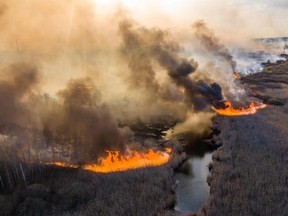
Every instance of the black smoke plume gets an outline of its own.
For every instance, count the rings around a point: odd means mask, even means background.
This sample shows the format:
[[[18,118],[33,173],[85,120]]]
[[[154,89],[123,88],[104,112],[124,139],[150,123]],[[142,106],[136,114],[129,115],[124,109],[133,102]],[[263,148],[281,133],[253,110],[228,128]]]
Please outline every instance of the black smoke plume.
[[[101,95],[91,78],[86,78],[71,80],[64,89],[58,92],[58,98],[53,99],[47,94],[44,95],[37,91],[37,86],[40,80],[40,74],[36,66],[30,63],[18,63],[10,66],[2,70],[0,74],[0,138],[1,158],[30,161],[41,160],[39,161],[64,159],[77,163],[84,163],[90,161],[95,161],[98,157],[106,154],[106,150],[118,150],[122,152],[126,151],[127,138],[131,135],[129,128],[119,128],[118,124],[110,112],[109,107],[101,101]]]
[[[204,110],[209,104],[217,107],[224,105],[220,102],[224,99],[221,92],[221,87],[215,83],[207,83],[203,80],[193,80],[190,75],[191,74],[196,71],[198,64],[194,59],[186,59],[179,57],[178,53],[180,49],[179,45],[173,41],[168,39],[168,33],[159,29],[136,28],[128,21],[123,21],[119,27],[123,42],[123,46],[122,48],[125,58],[128,58],[129,66],[131,71],[130,76],[142,81],[146,83],[147,86],[152,88],[158,85],[153,72],[152,65],[156,63],[165,69],[171,81],[181,88],[184,88],[186,100],[190,108],[193,108],[197,111]],[[141,63],[137,65],[138,61],[138,55],[139,53],[143,54],[139,58]],[[136,70],[135,72],[136,67],[141,67],[142,70]],[[159,95],[159,91],[154,92]],[[157,90],[160,88],[154,88]]]
[[[51,96],[42,93],[40,87],[42,85],[41,74],[35,64],[28,62],[11,65],[3,69],[0,74],[0,98],[2,102],[0,106],[0,125],[9,125],[10,130],[1,126],[0,135],[1,148],[5,145],[5,154],[9,156],[7,147],[19,150],[10,152],[21,156],[23,160],[28,161],[67,160],[74,163],[84,163],[95,161],[106,154],[106,150],[117,150],[124,152],[132,139],[132,134],[129,128],[119,127],[118,116],[114,114],[116,109],[130,116],[131,110],[122,105],[113,107],[101,96],[104,90],[100,90],[96,81],[91,78],[81,78],[70,80],[66,86],[55,95]],[[174,114],[180,111],[185,120],[187,112],[210,111],[212,106],[221,108],[224,104],[221,87],[217,84],[202,76],[201,78],[195,73],[199,64],[194,60],[180,56],[182,49],[176,41],[172,39],[168,31],[155,28],[140,27],[128,21],[122,21],[119,26],[119,36],[121,40],[121,57],[128,67],[128,82],[130,87],[137,91],[143,92],[148,95],[143,104],[149,115],[161,116],[165,112],[169,114],[168,118],[174,118]],[[143,108],[135,106],[133,111],[138,117],[142,115]],[[159,74],[165,76],[165,81],[158,79]],[[41,61],[49,63],[46,58],[42,56]],[[154,108],[152,113],[150,110],[150,106]],[[123,71],[123,76],[127,75]],[[134,117],[134,121],[139,120]]]
[[[72,80],[67,84],[66,88],[58,92],[60,99],[60,109],[55,112],[61,113],[58,119],[53,119],[53,121],[46,120],[44,123],[46,132],[46,137],[48,133],[56,138],[62,135],[63,141],[69,145],[69,141],[73,149],[73,153],[72,157],[74,162],[80,162],[92,161],[105,154],[105,150],[118,150],[124,153],[127,142],[127,138],[129,134],[129,129],[127,128],[119,129],[117,123],[110,113],[108,106],[101,101],[101,93],[96,87],[93,81],[89,78],[85,78],[83,79]]]

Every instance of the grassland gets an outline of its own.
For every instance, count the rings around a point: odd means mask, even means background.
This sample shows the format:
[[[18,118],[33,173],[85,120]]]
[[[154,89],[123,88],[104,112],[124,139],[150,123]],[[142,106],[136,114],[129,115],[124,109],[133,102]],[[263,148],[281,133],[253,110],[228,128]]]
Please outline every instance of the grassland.
[[[217,216],[284,216],[288,215],[288,148],[288,102],[288,91],[287,87],[288,73],[288,62],[273,67],[271,73],[261,73],[252,75],[243,79],[244,84],[251,89],[251,94],[265,99],[267,104],[271,104],[266,109],[259,111],[256,115],[236,117],[227,117],[219,116],[215,119],[215,123],[221,131],[220,138],[223,144],[213,155],[212,173],[208,180],[211,185],[210,191],[211,195],[209,200],[198,215]]]
[[[174,194],[172,190],[172,178],[173,171],[169,165],[164,166],[154,167],[107,174],[99,174],[87,172],[80,169],[71,169],[56,167],[42,168],[44,172],[37,174],[39,176],[34,176],[34,182],[32,182],[26,187],[16,187],[12,193],[2,193],[0,196],[0,216],[19,215],[24,216],[57,215],[108,215],[129,215],[134,216],[141,215],[170,215],[169,210],[174,208]]]

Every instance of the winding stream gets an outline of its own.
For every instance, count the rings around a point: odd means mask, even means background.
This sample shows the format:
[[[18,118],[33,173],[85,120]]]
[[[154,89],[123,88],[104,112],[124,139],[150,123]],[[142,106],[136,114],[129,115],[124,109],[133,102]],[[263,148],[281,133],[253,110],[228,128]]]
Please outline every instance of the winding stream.
[[[174,182],[176,182],[176,205],[174,209],[177,211],[185,213],[186,212],[196,212],[201,209],[204,203],[208,200],[209,194],[209,187],[207,182],[207,178],[209,174],[208,166],[212,159],[212,149],[201,146],[207,144],[199,143],[187,152],[188,158],[175,172],[174,177]]]

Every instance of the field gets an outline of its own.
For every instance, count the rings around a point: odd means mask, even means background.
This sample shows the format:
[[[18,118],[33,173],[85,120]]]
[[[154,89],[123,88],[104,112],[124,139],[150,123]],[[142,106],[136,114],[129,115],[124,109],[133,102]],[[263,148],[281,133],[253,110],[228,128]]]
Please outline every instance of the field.
[[[171,177],[173,172],[169,165],[165,166],[146,168],[124,172],[105,174],[98,174],[86,172],[79,169],[72,169],[52,167],[42,168],[43,172],[38,172],[38,176],[34,176],[34,181],[26,188],[19,187],[14,189],[13,193],[5,193],[0,196],[0,215],[6,216],[11,215],[95,215],[157,215],[164,215],[167,210],[173,208],[174,204],[174,195],[171,187],[173,183]]]
[[[211,195],[209,200],[199,215],[220,216],[227,215],[242,216],[269,216],[271,215],[284,216],[288,215],[288,171],[287,167],[288,161],[288,131],[287,127],[288,119],[288,91],[287,87],[288,73],[288,62],[270,68],[271,71],[248,76],[242,79],[245,85],[251,89],[251,94],[263,99],[269,106],[265,109],[260,111],[255,115],[235,117],[227,117],[219,116],[215,119],[215,123],[221,131],[220,137],[223,145],[213,154],[212,173],[208,180],[211,185]]]

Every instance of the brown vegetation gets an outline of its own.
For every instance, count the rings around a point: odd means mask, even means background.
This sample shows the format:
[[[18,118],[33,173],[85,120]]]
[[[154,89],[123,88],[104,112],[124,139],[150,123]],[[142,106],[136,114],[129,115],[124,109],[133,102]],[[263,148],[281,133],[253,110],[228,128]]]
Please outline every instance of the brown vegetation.
[[[125,216],[129,215],[133,216],[142,215],[165,215],[174,205],[174,197],[172,189],[172,176],[173,172],[169,165],[155,167],[145,168],[123,172],[104,174],[100,174],[87,172],[80,169],[71,169],[59,167],[47,166],[41,168],[46,172],[36,172],[37,167],[33,167],[35,172],[31,184],[26,187],[20,185],[11,193],[7,192],[0,195],[0,215],[6,216],[13,215],[25,216],[32,215],[100,215],[121,215]],[[30,174],[28,178],[32,177],[30,172]]]
[[[231,215],[235,216],[240,215],[250,216],[251,215],[268,216],[272,215],[283,216],[288,214],[288,172],[287,168],[288,160],[287,152],[288,146],[288,135],[287,131],[288,113],[288,96],[287,85],[283,84],[288,77],[288,62],[274,67],[272,73],[261,73],[252,75],[242,79],[252,90],[255,95],[265,95],[269,98],[277,98],[283,102],[280,106],[269,105],[268,108],[260,111],[256,115],[237,117],[217,117],[215,122],[221,131],[220,137],[224,145],[214,152],[212,166],[212,174],[209,179],[211,194],[210,199],[204,207],[199,215],[207,215],[216,216]],[[268,87],[270,82],[277,83],[279,88]],[[281,79],[276,78],[281,75]],[[261,88],[265,85],[265,89]]]

